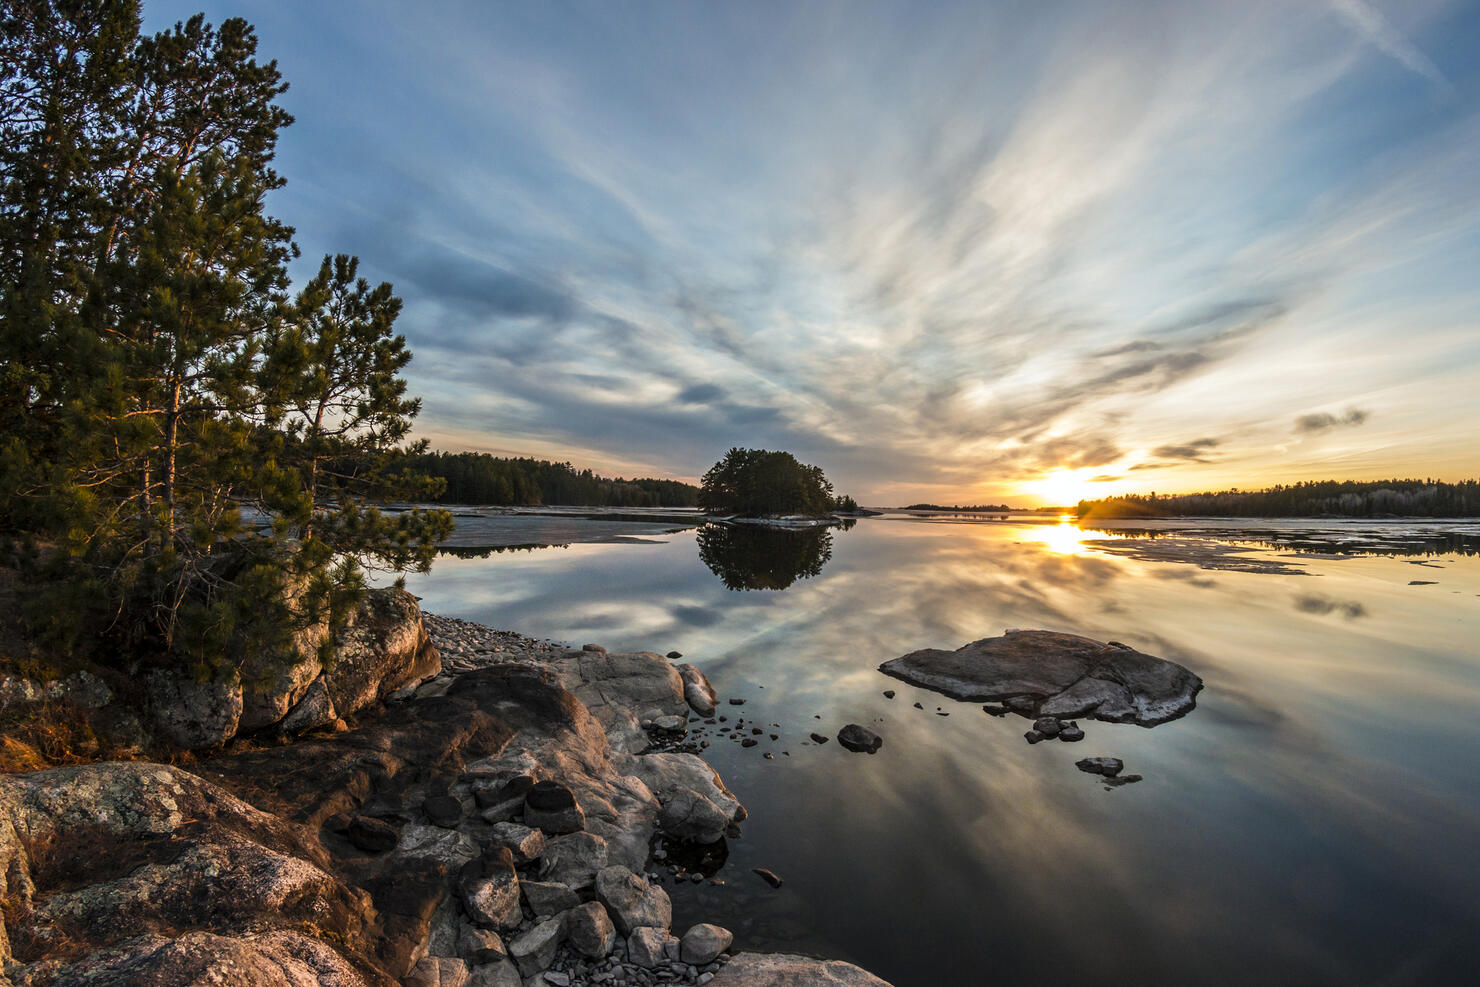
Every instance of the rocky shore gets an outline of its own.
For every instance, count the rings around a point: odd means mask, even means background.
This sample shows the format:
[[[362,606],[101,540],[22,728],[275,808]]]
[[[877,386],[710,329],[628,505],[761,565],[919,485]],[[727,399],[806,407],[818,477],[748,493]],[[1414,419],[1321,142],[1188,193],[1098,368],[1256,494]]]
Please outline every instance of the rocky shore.
[[[654,653],[610,654],[595,644],[576,649],[418,612],[392,637],[416,641],[417,675],[386,669],[394,690],[366,680],[360,694],[381,697],[347,722],[342,713],[290,741],[236,743],[185,768],[143,761],[102,762],[0,777],[0,983],[37,987],[219,983],[292,987],[403,984],[425,987],[562,987],[579,984],[878,985],[884,982],[851,965],[793,956],[733,953],[730,933],[708,923],[675,930],[654,848],[713,842],[742,824],[746,810],[702,758],[652,743],[694,714],[711,715],[718,698],[700,670]]]

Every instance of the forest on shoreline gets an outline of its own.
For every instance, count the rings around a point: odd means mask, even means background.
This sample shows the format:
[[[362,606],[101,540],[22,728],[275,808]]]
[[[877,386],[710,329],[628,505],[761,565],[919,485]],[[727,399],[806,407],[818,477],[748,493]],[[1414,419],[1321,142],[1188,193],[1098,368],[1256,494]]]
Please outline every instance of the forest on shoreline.
[[[1079,518],[1220,517],[1480,517],[1480,480],[1470,479],[1452,483],[1431,479],[1391,479],[1375,481],[1310,481],[1249,491],[1233,489],[1225,491],[1170,495],[1146,494],[1082,501],[1076,506]]]
[[[553,505],[603,507],[693,507],[698,503],[699,487],[679,481],[653,478],[608,478],[597,475],[590,469],[577,470],[570,462],[560,463],[526,457],[512,458],[497,457],[486,453],[433,451],[410,457],[405,465],[413,472],[446,481],[445,491],[435,499],[436,503],[489,506],[538,506]]]

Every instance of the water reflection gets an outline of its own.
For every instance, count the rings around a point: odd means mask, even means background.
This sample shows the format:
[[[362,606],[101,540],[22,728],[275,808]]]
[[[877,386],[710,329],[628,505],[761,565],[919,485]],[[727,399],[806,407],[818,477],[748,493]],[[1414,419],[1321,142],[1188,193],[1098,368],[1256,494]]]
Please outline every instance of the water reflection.
[[[698,530],[697,539],[700,559],[731,590],[784,590],[799,579],[808,579],[818,576],[832,556],[833,538],[831,531],[819,528],[797,530],[768,528],[762,526],[706,524]]]
[[[778,541],[769,560],[763,530],[738,540],[705,530],[649,545],[574,545],[570,550],[439,561],[432,573],[407,580],[428,609],[572,642],[596,641],[617,649],[679,650],[705,670],[723,696],[746,697],[745,719],[781,725],[752,749],[717,740],[705,755],[751,812],[718,872],[724,886],[666,881],[678,926],[712,920],[737,932],[737,947],[809,951],[859,961],[900,987],[1010,979],[1079,984],[1466,982],[1472,974],[1467,946],[1480,919],[1473,850],[1480,837],[1479,659],[1474,644],[1480,611],[1480,560],[1460,549],[1423,570],[1383,552],[1398,540],[1388,531],[1370,553],[1303,557],[1304,576],[1275,571],[1207,571],[1183,564],[1078,549],[1058,525],[868,520],[797,565],[794,537]],[[997,718],[879,675],[877,664],[921,647],[953,648],[1012,627],[1035,627],[1118,641],[1186,665],[1205,679],[1196,715],[1153,729],[1087,722],[1084,743],[1026,745],[1021,718]],[[1146,781],[1112,792],[1072,767],[1078,756],[1119,756]],[[807,740],[853,721],[885,736],[880,754],[867,758]],[[1292,550],[1284,531],[1247,551],[1256,562],[1273,562]],[[1351,531],[1301,524],[1305,545],[1341,544]],[[774,869],[787,883],[773,891],[750,868]],[[736,593],[747,586],[786,587],[785,592]],[[1431,576],[1439,585],[1409,587],[1413,575]],[[714,859],[684,864],[707,873]]]

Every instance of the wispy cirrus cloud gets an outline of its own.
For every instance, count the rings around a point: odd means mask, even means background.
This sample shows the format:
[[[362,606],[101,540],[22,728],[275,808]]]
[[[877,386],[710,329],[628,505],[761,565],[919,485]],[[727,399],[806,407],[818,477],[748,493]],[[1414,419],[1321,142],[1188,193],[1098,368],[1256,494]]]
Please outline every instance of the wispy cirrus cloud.
[[[262,11],[263,50],[283,60],[295,116],[279,160],[290,187],[277,202],[309,254],[352,249],[405,296],[413,389],[424,395],[423,430],[450,443],[579,459],[599,468],[695,477],[731,444],[788,447],[861,496],[905,491],[996,501],[1052,470],[1084,470],[1094,483],[1136,485],[1160,468],[1208,484],[1236,467],[1240,485],[1329,462],[1364,464],[1399,446],[1438,473],[1465,458],[1451,422],[1480,412],[1466,378],[1480,366],[1464,331],[1480,307],[1473,271],[1480,260],[1480,110],[1460,39],[1480,16],[1443,0],[1403,7],[1401,25],[1364,0],[1318,5],[1195,2],[1160,8],[1072,2],[1062,5],[933,4],[906,17],[898,5],[797,6],[379,5],[373,18],[338,18],[314,5]],[[1307,409],[1381,402],[1382,419],[1355,430],[1346,416]],[[1391,61],[1362,56],[1370,43],[1408,70],[1394,86]],[[1435,392],[1451,394],[1446,417],[1427,409]],[[171,0],[145,11],[172,20]]]

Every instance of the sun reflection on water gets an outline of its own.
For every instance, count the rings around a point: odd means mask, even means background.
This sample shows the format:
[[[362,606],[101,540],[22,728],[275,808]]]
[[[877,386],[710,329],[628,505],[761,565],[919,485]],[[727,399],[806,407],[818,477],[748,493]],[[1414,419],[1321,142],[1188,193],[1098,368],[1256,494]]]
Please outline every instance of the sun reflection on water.
[[[1035,539],[1045,545],[1052,552],[1057,554],[1074,555],[1083,554],[1090,550],[1082,544],[1086,534],[1077,524],[1065,517],[1061,517],[1059,524],[1035,532]]]

